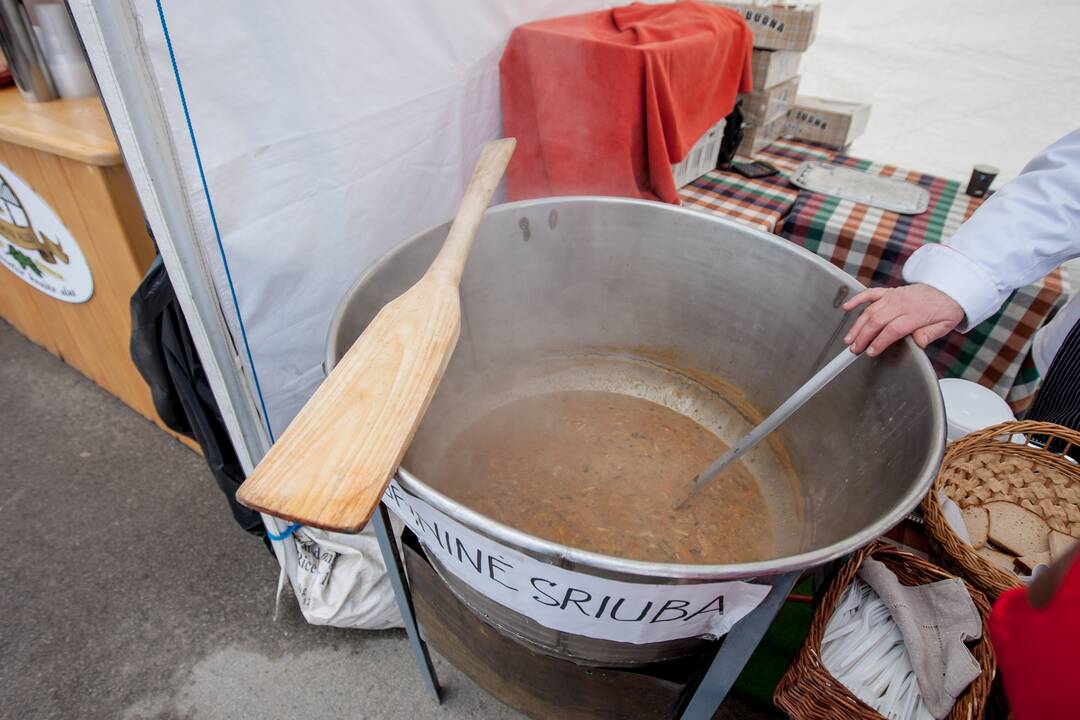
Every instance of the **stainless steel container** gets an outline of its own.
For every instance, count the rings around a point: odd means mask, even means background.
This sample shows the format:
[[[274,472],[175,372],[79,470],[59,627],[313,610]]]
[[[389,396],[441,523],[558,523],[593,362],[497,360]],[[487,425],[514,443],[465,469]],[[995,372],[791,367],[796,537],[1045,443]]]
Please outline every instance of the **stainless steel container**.
[[[462,282],[463,331],[453,361],[398,478],[404,488],[475,531],[546,562],[583,572],[632,582],[677,583],[754,578],[817,566],[861,547],[899,522],[923,498],[937,470],[945,443],[944,412],[935,376],[925,355],[908,340],[876,359],[862,358],[792,417],[778,434],[798,481],[779,487],[777,501],[790,504],[793,527],[774,558],[731,565],[660,564],[596,554],[527,535],[478,514],[427,485],[418,469],[437,461],[426,448],[456,431],[445,408],[483,370],[550,354],[610,352],[628,385],[709,384],[708,378],[737,387],[752,406],[767,414],[839,350],[850,319],[839,305],[861,285],[831,264],[783,239],[707,214],[652,202],[612,198],[578,197],[536,200],[493,207],[485,216]],[[359,279],[338,306],[328,337],[327,367],[332,367],[379,309],[421,277],[449,229],[445,224],[411,238],[384,256]],[[645,663],[686,653],[698,640],[638,645],[604,641],[552,631],[487,599],[439,569],[458,596],[503,631],[543,651],[587,663],[621,665]],[[656,374],[642,381],[641,366]]]
[[[25,6],[20,0],[0,0],[0,44],[11,70],[13,77],[23,99],[29,102],[42,102],[55,99],[59,96]]]

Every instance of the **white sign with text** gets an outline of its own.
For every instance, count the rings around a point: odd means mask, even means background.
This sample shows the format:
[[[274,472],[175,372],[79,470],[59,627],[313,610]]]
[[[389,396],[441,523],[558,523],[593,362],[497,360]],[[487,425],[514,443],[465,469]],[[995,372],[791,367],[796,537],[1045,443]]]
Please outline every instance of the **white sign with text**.
[[[35,289],[58,300],[70,303],[84,303],[93,295],[93,279],[89,265],[80,247],[70,232],[50,206],[20,177],[5,165],[0,164],[0,264]]]
[[[674,585],[633,583],[603,578],[564,569],[540,561],[479,534],[457,522],[406,491],[394,479],[382,500],[419,538],[429,553],[438,557],[443,566],[475,590],[514,611],[531,618],[548,628],[598,639],[641,644],[699,636],[719,637],[727,633],[733,624],[751,612],[767,595],[771,586],[739,581]]]

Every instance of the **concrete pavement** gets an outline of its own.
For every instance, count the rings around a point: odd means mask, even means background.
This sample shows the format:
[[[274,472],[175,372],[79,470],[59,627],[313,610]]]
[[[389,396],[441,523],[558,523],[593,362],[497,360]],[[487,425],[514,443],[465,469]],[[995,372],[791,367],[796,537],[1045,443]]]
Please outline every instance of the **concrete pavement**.
[[[277,622],[272,619],[278,565],[260,541],[238,530],[202,459],[59,360],[28,341],[0,319],[0,525],[3,529],[0,557],[0,718],[188,718],[205,720],[249,718],[455,720],[520,718],[440,658],[434,659],[447,696],[438,707],[424,693],[403,632],[348,631],[307,625],[289,597]],[[759,715],[736,700],[721,715],[744,718]]]

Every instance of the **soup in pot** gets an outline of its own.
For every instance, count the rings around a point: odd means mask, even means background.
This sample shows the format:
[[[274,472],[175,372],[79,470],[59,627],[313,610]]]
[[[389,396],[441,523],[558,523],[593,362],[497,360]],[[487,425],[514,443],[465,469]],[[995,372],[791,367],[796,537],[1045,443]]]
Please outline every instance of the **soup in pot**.
[[[568,390],[534,394],[499,405],[470,422],[448,445],[426,479],[439,491],[495,520],[545,539],[586,550],[643,561],[709,564],[734,563],[765,559],[775,554],[772,517],[757,480],[741,462],[736,462],[677,511],[672,499],[684,497],[696,475],[728,449],[717,436],[692,419],[659,404],[635,396],[596,390]]]

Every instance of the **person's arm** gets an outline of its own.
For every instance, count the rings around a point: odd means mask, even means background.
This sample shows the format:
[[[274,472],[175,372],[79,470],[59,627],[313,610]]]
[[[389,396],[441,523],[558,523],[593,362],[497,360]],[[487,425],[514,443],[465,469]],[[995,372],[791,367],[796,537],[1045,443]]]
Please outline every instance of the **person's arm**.
[[[1080,129],[1057,141],[1026,165],[1021,174],[983,204],[944,245],[927,244],[915,252],[906,263],[902,274],[910,286],[892,289],[876,288],[859,293],[843,306],[848,311],[870,302],[845,339],[853,351],[876,355],[894,342],[910,334],[922,348],[959,326],[963,332],[985,320],[1000,308],[1012,291],[1044,276],[1065,261],[1080,255]]]

